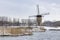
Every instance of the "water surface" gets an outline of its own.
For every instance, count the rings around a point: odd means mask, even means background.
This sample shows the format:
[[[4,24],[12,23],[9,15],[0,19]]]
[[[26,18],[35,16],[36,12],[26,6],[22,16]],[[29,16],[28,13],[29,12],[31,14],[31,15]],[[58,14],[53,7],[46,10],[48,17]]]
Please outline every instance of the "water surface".
[[[33,35],[27,36],[29,35],[25,36],[17,36],[13,37],[9,36],[3,36],[1,37],[0,35],[0,40],[60,40],[60,31],[47,31],[45,32],[33,32]]]

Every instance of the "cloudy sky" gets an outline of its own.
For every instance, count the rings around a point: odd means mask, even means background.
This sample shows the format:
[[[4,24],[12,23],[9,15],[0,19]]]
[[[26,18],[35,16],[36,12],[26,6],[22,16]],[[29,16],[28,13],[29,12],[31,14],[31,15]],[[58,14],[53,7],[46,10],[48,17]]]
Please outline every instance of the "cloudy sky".
[[[32,15],[36,15],[37,14],[37,10],[36,5],[39,4],[40,14],[44,13],[42,14],[49,12],[50,14],[49,15],[45,15],[43,18],[44,21],[48,20],[51,21],[56,21],[60,20],[60,0],[0,0],[0,16],[5,16],[9,17],[20,18],[20,19],[23,18],[28,18],[28,16]]]

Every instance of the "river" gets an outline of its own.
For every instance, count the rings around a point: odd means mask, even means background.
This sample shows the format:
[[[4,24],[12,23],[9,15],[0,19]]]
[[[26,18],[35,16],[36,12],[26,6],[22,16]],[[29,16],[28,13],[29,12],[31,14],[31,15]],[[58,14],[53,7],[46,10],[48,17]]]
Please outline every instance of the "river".
[[[25,36],[27,35],[23,36],[17,36],[13,37],[9,36],[0,36],[0,40],[60,40],[60,31],[47,31],[45,32],[33,32],[33,35],[27,36],[29,35]]]

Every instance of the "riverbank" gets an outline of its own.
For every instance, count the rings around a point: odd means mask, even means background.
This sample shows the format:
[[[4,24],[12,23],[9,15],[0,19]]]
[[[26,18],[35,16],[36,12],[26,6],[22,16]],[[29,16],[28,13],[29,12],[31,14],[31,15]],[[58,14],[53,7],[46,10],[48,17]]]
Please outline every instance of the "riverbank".
[[[7,27],[0,27],[0,35],[13,35],[11,36],[18,35],[31,35],[32,33],[31,29],[32,31],[32,28],[30,27],[16,27],[14,28],[12,27],[13,28],[9,27],[5,28]]]

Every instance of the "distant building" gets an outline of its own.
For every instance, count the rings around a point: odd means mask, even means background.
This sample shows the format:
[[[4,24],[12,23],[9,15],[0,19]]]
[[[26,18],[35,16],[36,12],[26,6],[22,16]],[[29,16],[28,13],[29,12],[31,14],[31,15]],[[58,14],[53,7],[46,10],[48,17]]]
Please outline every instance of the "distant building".
[[[11,20],[12,19],[4,16],[2,17],[0,17],[0,26],[19,26],[20,25],[19,18],[18,20],[13,18],[13,21]]]
[[[25,25],[31,26],[35,24],[36,26],[36,20],[34,19],[22,19],[21,22],[22,20],[22,25],[27,26]]]

